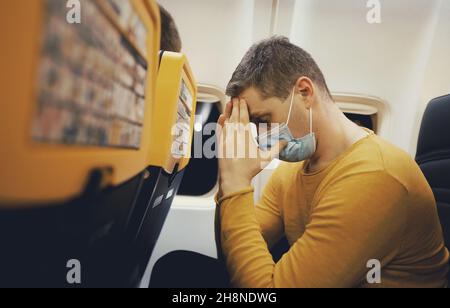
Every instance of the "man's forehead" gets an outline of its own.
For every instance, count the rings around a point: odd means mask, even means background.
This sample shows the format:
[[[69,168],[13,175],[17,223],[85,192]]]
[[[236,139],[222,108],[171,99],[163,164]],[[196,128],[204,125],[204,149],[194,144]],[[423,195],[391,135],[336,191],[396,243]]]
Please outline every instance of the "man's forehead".
[[[242,92],[239,96],[240,99],[244,99],[247,103],[249,110],[250,114],[259,114],[267,111],[267,107],[258,90],[252,87],[253,88],[249,88]]]
[[[250,87],[246,89],[239,95],[239,98],[249,100],[255,101],[253,100],[260,101],[262,100],[262,97],[259,91],[259,90],[254,87]]]

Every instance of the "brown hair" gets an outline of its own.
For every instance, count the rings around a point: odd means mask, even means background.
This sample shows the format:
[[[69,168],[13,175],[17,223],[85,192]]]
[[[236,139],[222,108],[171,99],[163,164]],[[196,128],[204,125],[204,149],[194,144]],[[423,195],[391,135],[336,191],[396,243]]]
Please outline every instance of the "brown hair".
[[[177,27],[173,18],[169,12],[159,4],[161,19],[161,35],[160,50],[176,52],[180,52],[182,48],[182,43]]]
[[[237,97],[245,90],[250,87],[256,87],[261,93],[264,98],[276,97],[286,99],[289,95],[291,90],[298,78],[304,76],[309,78],[331,97],[331,95],[322,72],[310,54],[301,48],[291,43],[288,38],[280,36],[274,36],[274,37],[264,40],[252,46],[246,54],[235,71],[227,87],[227,95],[231,97]]]

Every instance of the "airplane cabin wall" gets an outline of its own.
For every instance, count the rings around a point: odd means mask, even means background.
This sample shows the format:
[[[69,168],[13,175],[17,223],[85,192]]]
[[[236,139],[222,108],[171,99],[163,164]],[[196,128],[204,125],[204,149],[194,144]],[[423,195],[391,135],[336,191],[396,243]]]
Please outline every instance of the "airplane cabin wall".
[[[243,55],[251,45],[253,40],[254,16],[254,0],[161,0],[157,1],[168,10],[174,18],[178,27],[183,44],[183,51],[187,56],[198,82],[212,84],[224,88]]]
[[[425,104],[432,98],[450,92],[446,77],[449,70],[450,38],[449,34],[450,12],[450,0],[407,0],[381,1],[381,24],[369,24],[366,19],[368,11],[367,0],[349,0],[339,1],[317,0],[161,0],[159,2],[171,12],[177,23],[182,37],[184,48],[200,83],[209,83],[224,89],[232,73],[244,54],[252,44],[273,34],[287,35],[294,42],[311,53],[322,69],[332,91],[363,94],[378,97],[386,101],[391,112],[389,128],[382,136],[414,155],[419,124]]]
[[[421,106],[429,101],[428,97],[432,98],[447,93],[448,89],[438,87],[424,95],[422,89],[426,83],[442,83],[448,77],[442,73],[437,73],[429,67],[431,54],[444,50],[450,54],[448,43],[450,36],[444,37],[440,34],[445,26],[443,20],[449,20],[448,1],[434,0],[409,0],[381,1],[382,24],[370,24],[365,20],[368,9],[364,0],[329,1],[324,0],[297,0],[295,6],[294,21],[291,34],[291,40],[311,53],[322,69],[332,92],[346,92],[377,96],[387,102],[391,111],[389,129],[384,137],[414,155],[417,136],[415,132],[417,124],[420,120],[417,113]],[[437,61],[449,68],[448,61],[442,54]]]
[[[417,146],[417,138],[420,128],[420,122],[427,105],[430,100],[438,96],[450,93],[450,81],[449,83],[450,70],[450,1],[446,0],[442,0],[440,6],[438,15],[439,15],[431,47],[430,54],[427,65],[420,97],[421,104],[416,113],[416,125],[413,132],[413,138],[411,144],[412,153],[415,153]],[[439,134],[446,132],[435,132]]]

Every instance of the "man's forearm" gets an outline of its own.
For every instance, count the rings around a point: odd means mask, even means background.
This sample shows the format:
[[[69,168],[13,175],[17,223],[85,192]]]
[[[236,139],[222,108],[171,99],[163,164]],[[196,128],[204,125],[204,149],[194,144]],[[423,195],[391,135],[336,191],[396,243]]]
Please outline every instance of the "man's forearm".
[[[256,218],[253,200],[253,189],[248,188],[226,196],[220,200],[221,210],[221,239],[223,252],[227,260],[228,269],[233,284],[238,287],[270,287],[274,286],[273,275],[275,265],[268,249],[265,241],[261,232],[261,228]]]
[[[251,188],[251,179],[248,179],[240,177],[233,176],[221,175],[220,179],[219,180],[220,185],[219,186],[219,198],[226,196]]]

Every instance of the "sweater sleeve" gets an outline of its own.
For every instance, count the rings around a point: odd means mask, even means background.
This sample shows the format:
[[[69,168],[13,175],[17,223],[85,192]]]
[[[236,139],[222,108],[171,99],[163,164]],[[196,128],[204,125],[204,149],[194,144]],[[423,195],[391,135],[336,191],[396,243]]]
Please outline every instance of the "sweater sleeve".
[[[284,287],[351,287],[359,285],[365,278],[368,271],[367,264],[369,260],[376,259],[383,263],[393,256],[400,245],[406,218],[405,199],[406,191],[402,185],[389,175],[382,171],[354,175],[341,179],[329,187],[315,206],[305,232],[278,263],[274,263],[263,236],[260,224],[259,225],[253,200],[253,191],[249,189],[227,196],[219,200],[221,208],[221,242],[233,286],[249,288]]]

